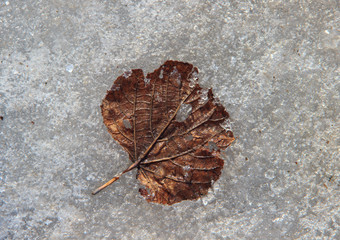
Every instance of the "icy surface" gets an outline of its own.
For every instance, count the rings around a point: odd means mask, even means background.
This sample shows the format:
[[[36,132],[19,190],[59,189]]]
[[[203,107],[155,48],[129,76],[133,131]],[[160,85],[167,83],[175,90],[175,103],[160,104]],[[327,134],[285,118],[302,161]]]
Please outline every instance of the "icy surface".
[[[338,3],[334,1],[250,1],[155,1],[151,0],[131,1],[31,1],[10,0],[0,2],[0,117],[0,130],[1,202],[0,239],[339,239],[340,210],[339,175],[339,101],[338,54],[339,40],[336,22]],[[116,78],[130,69],[143,68],[145,73],[153,71],[168,59],[191,62],[200,69],[199,83],[212,90],[231,115],[230,123],[237,140],[224,154],[225,164],[221,177],[207,196],[197,201],[185,201],[170,207],[147,203],[138,193],[139,185],[135,178],[135,170],[99,194],[93,197],[90,192],[128,166],[130,162],[127,154],[111,137],[103,124],[100,109],[101,100]]]

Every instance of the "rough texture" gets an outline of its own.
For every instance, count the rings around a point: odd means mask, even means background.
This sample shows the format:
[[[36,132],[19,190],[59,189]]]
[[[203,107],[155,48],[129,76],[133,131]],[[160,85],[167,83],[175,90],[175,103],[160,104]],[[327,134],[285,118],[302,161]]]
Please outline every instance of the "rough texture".
[[[121,175],[135,168],[138,169],[137,178],[146,188],[140,189],[140,193],[149,201],[169,205],[185,200],[195,200],[208,193],[208,190],[219,177],[224,163],[220,156],[220,150],[225,150],[235,139],[230,129],[229,116],[224,107],[214,98],[211,90],[203,89],[198,84],[198,70],[192,64],[169,60],[155,71],[144,76],[143,70],[135,69],[125,73],[117,79],[103,100],[101,107],[104,122],[113,138],[126,150],[132,163],[129,167],[111,181],[110,184],[119,179]]]
[[[339,157],[339,72],[338,1],[247,2],[231,1],[125,1],[31,1],[9,1],[0,2],[0,117],[0,158],[1,170],[0,239],[66,239],[339,239]],[[230,114],[233,131],[237,139],[223,157],[225,165],[220,178],[214,185],[214,189],[201,201],[186,201],[170,206],[149,203],[136,193],[140,187],[136,183],[135,172],[126,174],[107,193],[91,196],[92,189],[111,177],[115,170],[128,167],[128,156],[112,138],[103,123],[99,106],[105,92],[122,72],[138,67],[150,73],[168,58],[192,63],[200,69],[200,86],[210,87]]]

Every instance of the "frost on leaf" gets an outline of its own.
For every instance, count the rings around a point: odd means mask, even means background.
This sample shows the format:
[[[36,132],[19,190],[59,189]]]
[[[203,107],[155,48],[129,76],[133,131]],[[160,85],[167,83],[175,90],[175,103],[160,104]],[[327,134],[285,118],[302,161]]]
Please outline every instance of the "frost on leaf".
[[[174,61],[167,61],[159,68],[145,77],[143,71],[139,69],[135,69],[118,77],[104,99],[101,106],[104,122],[113,138],[127,151],[131,162],[130,166],[101,187],[94,191],[95,194],[115,181],[123,174],[133,169],[137,168],[137,178],[144,187],[140,189],[141,195],[145,197],[147,201],[170,205],[185,200],[193,200],[207,194],[210,187],[219,178],[224,162],[220,156],[220,150],[226,149],[235,139],[230,129],[224,129],[224,123],[228,121],[229,116],[224,107],[214,99],[211,89],[207,90],[201,88],[198,82],[198,70],[192,64]]]
[[[131,70],[127,71],[123,73],[124,78],[129,78],[131,76],[132,72]]]

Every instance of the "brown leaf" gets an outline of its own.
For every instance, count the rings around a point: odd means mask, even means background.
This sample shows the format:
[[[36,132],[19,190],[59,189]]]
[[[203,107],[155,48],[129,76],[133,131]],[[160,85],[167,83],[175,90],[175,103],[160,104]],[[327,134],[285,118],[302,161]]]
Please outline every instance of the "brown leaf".
[[[206,194],[214,181],[219,178],[224,162],[220,157],[220,149],[225,149],[235,140],[231,131],[223,126],[228,120],[229,116],[224,107],[214,99],[211,89],[207,90],[201,88],[197,82],[198,70],[192,64],[175,61],[167,61],[159,68],[145,77],[141,69],[135,69],[125,73],[116,80],[104,99],[101,107],[105,125],[112,136],[127,152],[132,162],[131,166],[98,189],[93,193],[95,194],[118,179],[123,174],[135,168],[138,169],[137,178],[147,189],[140,189],[140,193],[145,197],[147,201],[170,205],[185,200],[197,199]]]

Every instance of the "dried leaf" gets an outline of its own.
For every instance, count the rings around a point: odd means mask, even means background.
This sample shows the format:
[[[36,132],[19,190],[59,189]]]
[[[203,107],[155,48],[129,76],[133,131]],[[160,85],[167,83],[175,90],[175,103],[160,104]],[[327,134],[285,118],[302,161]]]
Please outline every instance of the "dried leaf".
[[[229,116],[224,107],[214,99],[211,89],[207,90],[200,87],[198,83],[198,70],[190,64],[176,61],[167,61],[159,68],[145,77],[141,69],[135,69],[125,73],[116,80],[104,99],[101,107],[104,122],[113,138],[126,150],[132,163],[128,168],[98,189],[93,193],[95,194],[118,179],[123,174],[135,168],[138,169],[137,178],[145,188],[140,189],[140,193],[145,197],[147,201],[170,205],[185,200],[197,199],[206,194],[213,183],[219,178],[224,162],[220,157],[220,149],[226,149],[234,140],[233,134],[229,128],[224,127],[228,121]]]

